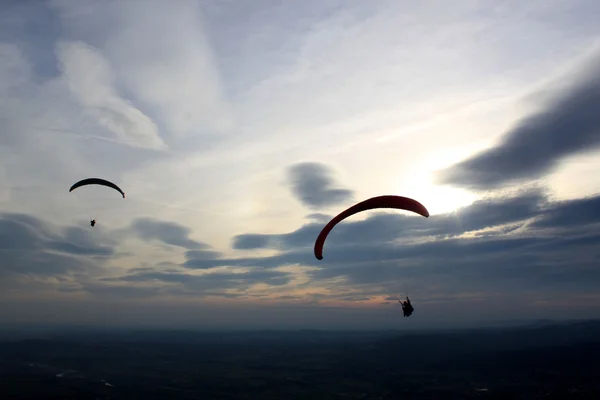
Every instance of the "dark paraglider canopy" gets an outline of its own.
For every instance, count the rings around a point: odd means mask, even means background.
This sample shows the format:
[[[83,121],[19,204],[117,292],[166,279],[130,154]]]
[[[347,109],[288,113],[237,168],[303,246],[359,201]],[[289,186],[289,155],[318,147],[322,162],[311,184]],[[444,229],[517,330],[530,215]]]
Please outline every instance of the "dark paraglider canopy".
[[[428,218],[429,214],[428,210],[420,203],[413,199],[405,197],[392,195],[385,195],[368,199],[357,204],[343,211],[332,219],[321,231],[316,240],[314,247],[314,253],[316,258],[320,260],[323,259],[322,251],[325,240],[332,229],[341,221],[357,213],[368,210],[381,208],[402,209],[414,212]]]
[[[91,185],[100,185],[112,188],[116,190],[121,194],[124,199],[126,194],[115,184],[109,181],[99,178],[87,178],[80,181],[72,185],[68,192],[70,192],[82,186]]]

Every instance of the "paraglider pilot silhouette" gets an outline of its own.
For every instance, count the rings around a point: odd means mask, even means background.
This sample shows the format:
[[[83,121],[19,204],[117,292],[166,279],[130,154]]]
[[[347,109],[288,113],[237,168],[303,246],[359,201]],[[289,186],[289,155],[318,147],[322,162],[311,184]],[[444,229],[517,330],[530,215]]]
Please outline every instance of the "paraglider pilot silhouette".
[[[414,309],[411,304],[409,299],[407,295],[406,298],[406,300],[402,302],[398,299],[397,299],[400,304],[401,304],[404,316],[404,317],[408,317],[413,313]]]
[[[95,226],[96,222],[95,218],[94,220],[93,218],[90,222],[90,224],[93,228]]]

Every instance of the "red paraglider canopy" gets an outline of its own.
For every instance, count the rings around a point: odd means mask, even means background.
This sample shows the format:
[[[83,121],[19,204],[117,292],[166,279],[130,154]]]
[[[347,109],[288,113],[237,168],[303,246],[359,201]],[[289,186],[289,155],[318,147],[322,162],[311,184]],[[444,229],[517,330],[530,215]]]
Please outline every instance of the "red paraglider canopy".
[[[357,213],[368,210],[382,208],[402,209],[414,212],[425,217],[429,217],[429,212],[422,204],[415,200],[410,198],[400,196],[388,195],[384,195],[368,199],[357,204],[343,211],[332,219],[321,231],[315,242],[314,249],[314,254],[317,259],[322,260],[323,258],[322,252],[324,243],[331,230],[341,221]]]

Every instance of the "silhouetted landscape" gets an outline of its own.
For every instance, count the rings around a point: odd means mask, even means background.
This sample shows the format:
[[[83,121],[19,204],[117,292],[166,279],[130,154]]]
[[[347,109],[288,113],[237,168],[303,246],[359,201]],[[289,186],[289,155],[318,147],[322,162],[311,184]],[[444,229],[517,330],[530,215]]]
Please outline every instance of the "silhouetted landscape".
[[[70,332],[36,333],[25,337],[9,336],[6,332],[0,345],[1,371],[0,398],[7,399],[258,399],[393,399],[532,399],[595,399],[600,398],[600,363],[600,320],[564,323],[545,322],[520,327],[404,334],[396,331],[374,332],[288,331],[215,332],[167,331],[98,331],[72,328]]]

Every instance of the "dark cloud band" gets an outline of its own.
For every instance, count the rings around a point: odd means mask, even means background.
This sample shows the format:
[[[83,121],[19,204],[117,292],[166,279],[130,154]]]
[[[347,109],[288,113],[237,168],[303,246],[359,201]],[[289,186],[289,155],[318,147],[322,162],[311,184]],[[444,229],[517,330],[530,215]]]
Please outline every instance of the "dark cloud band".
[[[439,183],[448,184],[474,189],[488,189],[511,183],[539,178],[551,171],[559,161],[568,156],[598,148],[600,144],[600,113],[597,108],[600,103],[600,56],[597,56],[586,70],[578,76],[571,77],[577,83],[561,93],[559,97],[544,109],[523,119],[504,135],[499,145],[484,151],[439,173],[437,179]]]

